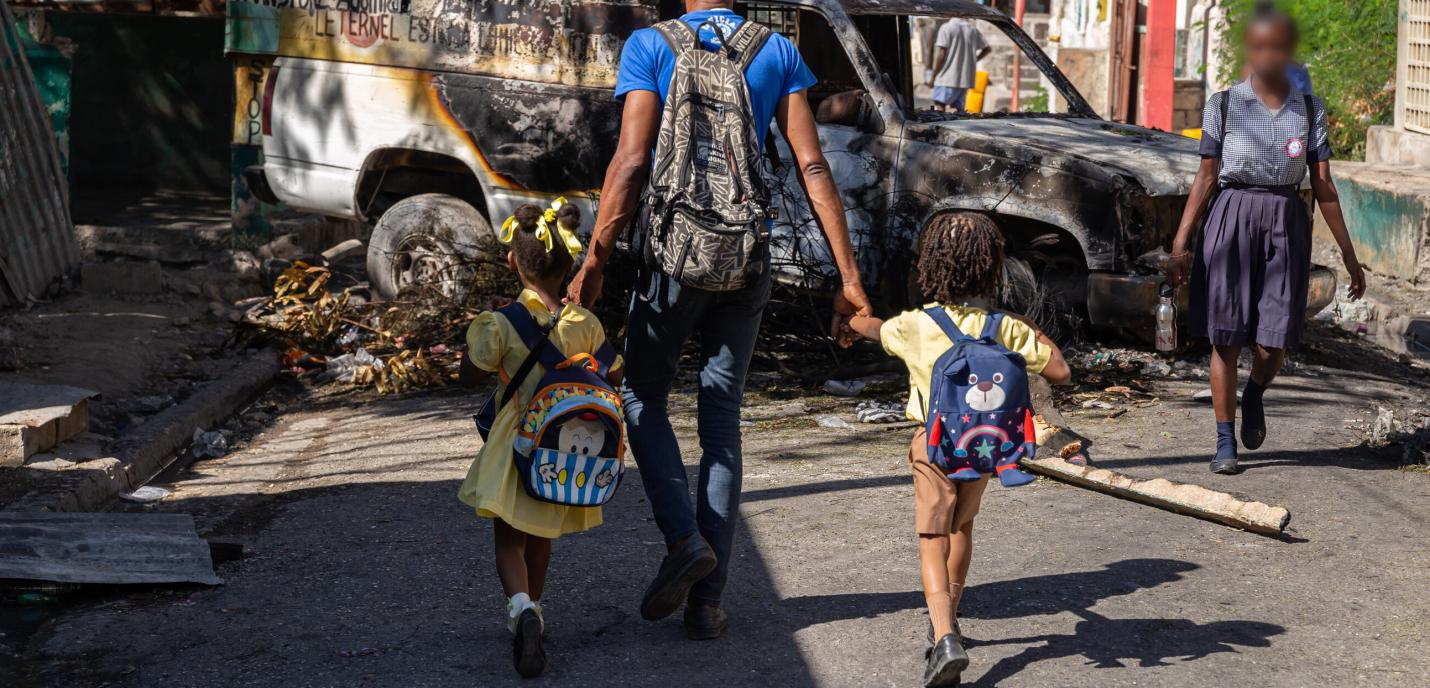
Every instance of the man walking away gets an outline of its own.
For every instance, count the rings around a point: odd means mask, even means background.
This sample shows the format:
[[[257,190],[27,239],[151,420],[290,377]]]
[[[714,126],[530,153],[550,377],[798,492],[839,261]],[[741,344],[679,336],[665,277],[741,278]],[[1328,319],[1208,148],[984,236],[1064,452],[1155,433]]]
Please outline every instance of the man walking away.
[[[652,181],[644,200],[649,221],[642,240],[645,259],[631,299],[626,341],[627,371],[623,391],[631,448],[668,552],[642,599],[641,615],[650,621],[666,617],[685,603],[684,627],[690,639],[712,639],[721,636],[728,620],[719,606],[727,578],[739,514],[742,468],[740,417],[746,374],[771,286],[768,234],[769,201],[759,169],[762,146],[772,118],[786,137],[817,222],[828,241],[843,282],[835,297],[834,333],[854,314],[871,314],[847,231],[844,208],[819,144],[817,128],[804,90],[817,82],[791,42],[732,12],[733,0],[686,0],[684,17],[633,33],[623,49],[615,95],[624,101],[621,135],[603,185],[591,250],[569,289],[569,299],[589,307],[600,296],[603,271],[621,230],[633,218],[648,177]],[[681,450],[668,417],[667,402],[684,342],[693,335],[699,342],[698,435],[702,452],[695,505],[691,504]]]
[[[934,61],[933,76],[926,84],[934,89],[932,99],[936,110],[941,111],[953,110],[957,112],[965,112],[965,98],[967,91],[975,85],[977,62],[990,53],[990,47],[976,26],[975,21],[963,18],[953,18],[940,27],[935,44],[936,57]]]

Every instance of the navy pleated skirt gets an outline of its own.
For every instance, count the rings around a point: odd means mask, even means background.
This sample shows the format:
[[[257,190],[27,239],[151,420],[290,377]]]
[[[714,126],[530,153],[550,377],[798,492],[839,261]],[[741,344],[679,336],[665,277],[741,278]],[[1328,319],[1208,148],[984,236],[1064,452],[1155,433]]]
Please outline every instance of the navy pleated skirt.
[[[1214,346],[1259,345],[1270,348],[1292,348],[1297,344],[1305,328],[1311,249],[1311,221],[1295,187],[1247,187],[1227,187],[1216,196],[1205,223],[1194,262],[1188,319],[1190,336],[1209,339]]]

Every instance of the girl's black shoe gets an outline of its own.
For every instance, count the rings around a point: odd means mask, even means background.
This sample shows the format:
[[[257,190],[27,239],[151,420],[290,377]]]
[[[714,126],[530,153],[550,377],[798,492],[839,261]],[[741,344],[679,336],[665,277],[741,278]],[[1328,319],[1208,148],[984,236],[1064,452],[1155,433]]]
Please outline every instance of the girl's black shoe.
[[[966,669],[970,659],[961,644],[957,634],[951,633],[939,639],[930,651],[924,678],[925,688],[939,688],[959,685],[962,671]]]
[[[513,660],[516,670],[523,678],[538,677],[546,669],[547,661],[542,642],[543,631],[541,618],[537,615],[535,610],[529,608],[522,612],[517,621],[513,643]]]

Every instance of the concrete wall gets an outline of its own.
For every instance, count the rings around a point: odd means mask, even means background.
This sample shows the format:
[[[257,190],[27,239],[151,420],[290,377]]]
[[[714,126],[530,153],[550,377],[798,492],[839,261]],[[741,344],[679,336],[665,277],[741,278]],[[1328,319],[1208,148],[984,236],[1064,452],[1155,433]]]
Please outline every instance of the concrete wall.
[[[1202,116],[1205,103],[1205,89],[1201,78],[1175,80],[1174,89],[1174,107],[1172,127],[1171,132],[1178,133],[1186,129],[1199,129],[1202,124]]]
[[[54,35],[72,40],[75,45],[70,128],[71,175],[77,195],[95,189],[136,188],[186,190],[226,190],[229,184],[229,133],[232,121],[233,72],[223,53],[224,27],[222,18],[193,18],[91,13],[48,12],[47,20]]]
[[[1108,78],[1109,74],[1109,51],[1103,48],[1078,48],[1058,47],[1053,56],[1059,67],[1084,97],[1095,111],[1104,117],[1110,117]],[[1061,97],[1054,99],[1052,110],[1065,113],[1067,106]]]
[[[1336,161],[1332,168],[1349,232],[1360,260],[1373,272],[1419,282],[1430,281],[1430,226],[1430,170],[1386,167],[1372,164]],[[1317,212],[1317,230],[1327,232],[1322,215]]]

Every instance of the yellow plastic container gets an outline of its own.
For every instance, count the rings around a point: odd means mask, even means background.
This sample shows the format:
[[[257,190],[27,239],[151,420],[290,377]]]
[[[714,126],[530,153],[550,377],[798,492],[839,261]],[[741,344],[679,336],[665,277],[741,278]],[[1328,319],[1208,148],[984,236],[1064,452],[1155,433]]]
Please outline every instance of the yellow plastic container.
[[[1194,129],[1186,129],[1182,130],[1181,135],[1185,137],[1200,140],[1202,137],[1202,129],[1198,128]]]
[[[964,104],[966,113],[982,113],[984,102],[984,92],[970,90],[965,95],[965,100]]]
[[[982,113],[985,95],[990,79],[988,71],[979,70],[976,73],[974,86],[966,92],[964,106],[966,112],[973,113]]]

